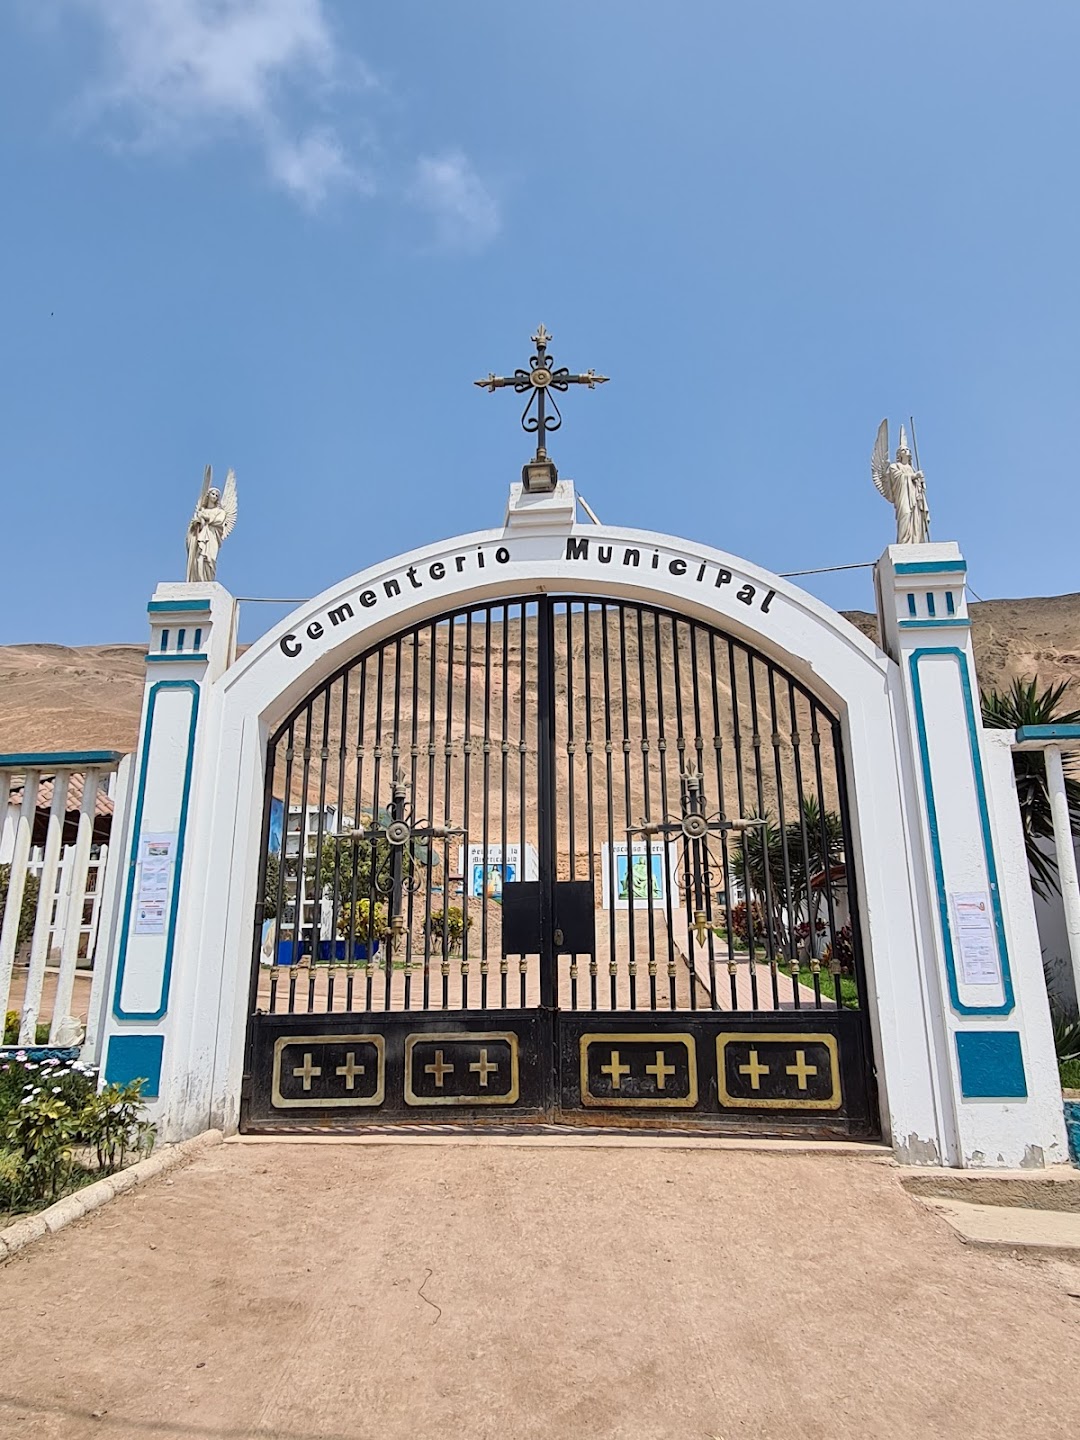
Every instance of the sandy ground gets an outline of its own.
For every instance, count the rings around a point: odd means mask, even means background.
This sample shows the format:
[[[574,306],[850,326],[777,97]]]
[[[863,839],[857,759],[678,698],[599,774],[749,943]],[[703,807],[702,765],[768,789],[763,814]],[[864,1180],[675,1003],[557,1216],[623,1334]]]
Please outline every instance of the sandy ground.
[[[742,1440],[746,1437],[1063,1437],[1077,1434],[1080,1266],[1021,1261],[968,1249],[903,1191],[881,1158],[697,1149],[226,1144],[26,1251],[0,1270],[0,1299],[6,1339],[0,1378],[0,1435],[7,1437],[200,1437],[293,1440],[561,1437],[638,1440]]]

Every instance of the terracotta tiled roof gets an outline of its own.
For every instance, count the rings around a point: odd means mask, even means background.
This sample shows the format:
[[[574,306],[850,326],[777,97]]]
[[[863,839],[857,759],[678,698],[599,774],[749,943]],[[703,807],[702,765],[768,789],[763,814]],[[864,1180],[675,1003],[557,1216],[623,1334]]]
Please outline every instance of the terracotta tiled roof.
[[[68,814],[77,813],[81,807],[83,792],[83,775],[74,772],[69,777],[65,808]],[[38,812],[49,812],[53,797],[53,778],[41,780],[38,789],[36,808]],[[114,808],[112,799],[99,787],[95,801],[95,816],[105,818],[111,818]],[[17,807],[22,803],[23,785],[12,786],[10,794],[10,804]]]

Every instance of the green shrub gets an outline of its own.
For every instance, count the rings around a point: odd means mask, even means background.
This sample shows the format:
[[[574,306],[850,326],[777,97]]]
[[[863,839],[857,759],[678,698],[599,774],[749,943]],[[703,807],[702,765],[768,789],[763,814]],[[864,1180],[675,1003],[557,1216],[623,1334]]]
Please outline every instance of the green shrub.
[[[443,910],[433,911],[428,919],[427,928],[432,941],[441,947],[444,942],[450,951],[460,946],[467,931],[472,928],[474,917],[463,912],[462,907],[450,906]]]
[[[338,918],[338,934],[344,938],[352,938],[363,943],[386,940],[391,934],[385,906],[376,901],[373,911],[368,898],[358,898],[354,906],[348,902],[343,905]]]

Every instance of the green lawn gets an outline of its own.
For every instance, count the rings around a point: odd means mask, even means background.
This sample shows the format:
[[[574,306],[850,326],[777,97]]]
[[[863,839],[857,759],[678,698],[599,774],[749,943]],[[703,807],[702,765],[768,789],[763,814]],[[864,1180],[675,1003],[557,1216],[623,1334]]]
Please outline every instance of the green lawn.
[[[822,998],[835,1000],[835,981],[839,979],[841,1007],[859,1009],[859,1003],[857,987],[854,978],[842,975],[835,977],[823,967],[818,976]],[[812,991],[814,987],[814,976],[809,966],[805,965],[799,971],[799,983]]]

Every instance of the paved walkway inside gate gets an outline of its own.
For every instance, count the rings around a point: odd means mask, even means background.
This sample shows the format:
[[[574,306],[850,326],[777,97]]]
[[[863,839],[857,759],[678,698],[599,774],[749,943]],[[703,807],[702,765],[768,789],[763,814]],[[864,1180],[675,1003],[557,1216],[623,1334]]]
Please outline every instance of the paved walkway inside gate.
[[[906,1194],[881,1158],[697,1148],[577,1148],[547,1144],[354,1144],[226,1143],[24,1252],[0,1269],[5,1344],[0,1373],[0,1437],[113,1440],[369,1440],[804,1440],[1075,1436],[1080,1403],[1080,1266],[1013,1259],[965,1248],[947,1226]]]

